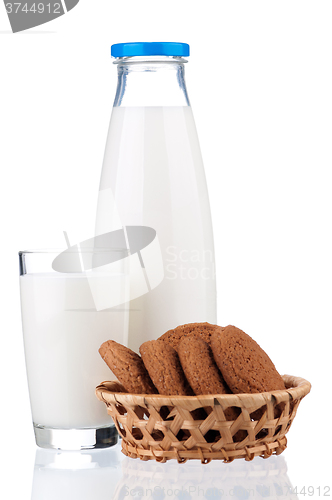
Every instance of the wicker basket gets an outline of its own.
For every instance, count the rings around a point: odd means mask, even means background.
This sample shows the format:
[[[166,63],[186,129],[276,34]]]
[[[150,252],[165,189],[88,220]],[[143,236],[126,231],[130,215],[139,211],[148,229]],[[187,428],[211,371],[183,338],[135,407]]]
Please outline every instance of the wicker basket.
[[[104,382],[96,388],[96,394],[99,400],[106,403],[108,413],[112,416],[117,429],[122,438],[122,451],[127,456],[144,460],[154,459],[161,463],[175,458],[180,464],[190,459],[199,459],[203,463],[207,463],[214,459],[220,459],[227,463],[237,458],[251,460],[256,456],[267,458],[273,454],[281,454],[286,447],[287,441],[285,435],[288,431],[295,416],[301,399],[310,391],[311,386],[309,382],[301,378],[285,375],[283,378],[287,389],[255,394],[184,396],[142,395],[123,393],[123,387],[116,381]],[[224,412],[231,406],[238,416],[234,420],[227,420]]]

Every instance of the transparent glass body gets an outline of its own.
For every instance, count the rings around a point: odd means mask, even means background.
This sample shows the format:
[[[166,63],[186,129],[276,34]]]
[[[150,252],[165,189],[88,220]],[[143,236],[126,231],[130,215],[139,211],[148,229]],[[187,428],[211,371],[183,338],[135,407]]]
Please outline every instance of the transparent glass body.
[[[114,102],[114,107],[123,106],[190,106],[185,83],[184,64],[188,61],[180,57],[158,56],[149,56],[148,58],[138,57],[130,57],[117,59],[115,62],[118,68],[118,82],[116,94]]]
[[[95,387],[104,380],[112,378],[112,374],[98,352],[100,345],[108,339],[110,330],[116,330],[119,343],[127,342],[127,323],[125,311],[97,311],[93,295],[93,285],[100,287],[100,275],[92,272],[56,272],[53,267],[54,260],[59,256],[61,250],[48,250],[46,251],[24,251],[19,253],[21,308],[26,366],[33,423],[37,445],[47,448],[68,449],[80,449],[113,446],[117,440],[117,434],[112,420],[95,396]],[[108,278],[109,284],[118,286],[120,275],[115,275]],[[95,250],[92,251],[86,255],[91,261]]]
[[[129,347],[137,351],[141,343],[158,337],[168,330],[185,323],[204,322],[216,323],[215,259],[209,201],[203,164],[194,120],[186,88],[184,69],[186,60],[181,57],[132,57],[117,59],[118,83],[109,129],[101,177],[96,224],[96,234],[100,235],[127,226],[148,226],[156,231],[162,264],[162,272],[157,265],[156,253],[149,255],[141,265],[146,269],[146,290],[140,289],[132,281],[129,320]],[[149,274],[151,259],[156,264]]]

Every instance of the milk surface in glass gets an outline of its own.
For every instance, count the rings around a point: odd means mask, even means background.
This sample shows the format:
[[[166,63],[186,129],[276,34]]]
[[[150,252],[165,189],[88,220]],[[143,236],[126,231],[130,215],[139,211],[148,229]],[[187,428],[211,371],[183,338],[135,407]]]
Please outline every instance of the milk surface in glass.
[[[111,339],[121,343],[127,343],[127,316],[123,307],[119,306],[100,311],[96,310],[91,292],[91,280],[98,279],[92,275],[88,281],[86,276],[78,274],[45,273],[20,275],[21,301],[26,363],[33,421],[35,424],[64,429],[90,428],[111,425],[112,421],[103,404],[98,401],[95,395],[95,387],[103,381],[115,378],[99,354],[98,349],[104,341]]]

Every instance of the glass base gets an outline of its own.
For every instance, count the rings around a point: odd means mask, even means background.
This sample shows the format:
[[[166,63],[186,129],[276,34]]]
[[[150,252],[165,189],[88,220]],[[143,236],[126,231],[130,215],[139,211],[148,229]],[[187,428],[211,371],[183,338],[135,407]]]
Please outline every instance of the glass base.
[[[116,444],[118,440],[118,434],[114,425],[97,428],[71,429],[50,428],[34,423],[34,428],[36,443],[40,448],[46,448],[64,450],[78,450],[102,448],[110,447]]]

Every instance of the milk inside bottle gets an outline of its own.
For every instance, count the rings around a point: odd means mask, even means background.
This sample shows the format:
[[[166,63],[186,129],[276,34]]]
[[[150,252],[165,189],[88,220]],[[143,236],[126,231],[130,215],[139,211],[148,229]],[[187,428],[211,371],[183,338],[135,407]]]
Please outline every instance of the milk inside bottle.
[[[204,322],[216,323],[216,294],[214,244],[208,195],[203,164],[193,115],[186,88],[184,73],[185,57],[189,56],[189,45],[180,43],[126,43],[112,45],[112,52],[118,71],[118,84],[109,127],[101,178],[96,221],[96,236],[127,227],[152,228],[156,235],[154,247],[146,246],[144,256],[132,272],[129,312],[129,347],[136,351],[141,343],[158,337],[168,330],[185,323]],[[138,275],[144,276],[144,286],[138,286]]]

